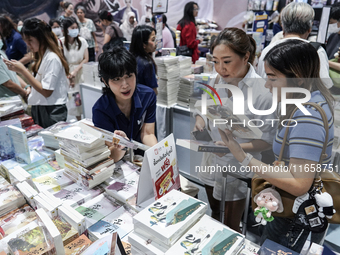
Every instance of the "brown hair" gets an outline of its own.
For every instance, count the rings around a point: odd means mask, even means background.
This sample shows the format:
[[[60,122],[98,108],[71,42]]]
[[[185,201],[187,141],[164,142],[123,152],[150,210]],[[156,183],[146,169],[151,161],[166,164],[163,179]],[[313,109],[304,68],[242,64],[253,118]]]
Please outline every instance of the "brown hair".
[[[246,55],[247,52],[251,53],[250,54],[248,62],[253,63],[255,59],[256,46],[256,42],[255,41],[251,36],[252,35],[247,35],[243,30],[236,28],[226,28],[221,32],[220,32],[216,39],[214,41],[211,46],[211,52],[213,52],[214,48],[219,45],[222,44],[226,45],[238,55],[242,58]]]
[[[2,32],[3,37],[7,38],[5,39],[9,38],[13,30],[17,31],[16,27],[12,20],[9,16],[3,14],[1,15],[0,16],[0,26],[2,30],[1,32]]]
[[[37,73],[43,58],[43,56],[47,48],[54,53],[59,57],[67,75],[69,74],[69,67],[58,46],[58,40],[56,36],[52,31],[50,26],[43,21],[36,18],[32,18],[25,20],[22,30],[23,37],[26,38],[32,37],[36,38],[39,42],[39,48],[38,52],[34,53],[34,62],[32,66],[32,70],[35,76]]]

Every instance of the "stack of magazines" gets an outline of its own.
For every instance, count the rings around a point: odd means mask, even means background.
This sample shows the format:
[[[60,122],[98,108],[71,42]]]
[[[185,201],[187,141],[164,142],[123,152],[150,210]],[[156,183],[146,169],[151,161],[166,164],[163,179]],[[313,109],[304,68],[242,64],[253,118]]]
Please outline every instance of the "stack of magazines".
[[[179,70],[180,72],[178,57],[168,56],[163,56],[165,57],[160,57],[154,58],[158,68],[157,73],[159,77],[158,84],[158,94],[157,101],[162,104],[169,106],[176,103],[178,89],[179,79]]]

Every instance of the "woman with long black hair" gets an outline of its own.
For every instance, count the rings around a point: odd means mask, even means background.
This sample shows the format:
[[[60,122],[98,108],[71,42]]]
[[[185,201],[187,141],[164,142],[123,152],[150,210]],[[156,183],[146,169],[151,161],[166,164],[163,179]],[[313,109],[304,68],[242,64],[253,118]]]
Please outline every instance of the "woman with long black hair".
[[[157,96],[158,93],[157,89],[158,85],[156,75],[157,70],[156,65],[152,57],[152,53],[156,50],[156,46],[155,42],[156,36],[156,30],[148,25],[140,25],[135,28],[132,35],[131,43],[130,48],[130,52],[136,57],[137,61],[138,68],[137,79],[138,83],[143,84],[152,88],[155,92]]]

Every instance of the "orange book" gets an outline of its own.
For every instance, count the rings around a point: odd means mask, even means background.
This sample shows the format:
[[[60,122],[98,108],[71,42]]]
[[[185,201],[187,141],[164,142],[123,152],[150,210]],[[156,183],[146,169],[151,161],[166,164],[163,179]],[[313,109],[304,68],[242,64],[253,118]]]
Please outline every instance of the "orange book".
[[[83,234],[84,235],[82,235],[70,243],[65,246],[65,255],[79,255],[84,251],[90,246],[92,242]]]

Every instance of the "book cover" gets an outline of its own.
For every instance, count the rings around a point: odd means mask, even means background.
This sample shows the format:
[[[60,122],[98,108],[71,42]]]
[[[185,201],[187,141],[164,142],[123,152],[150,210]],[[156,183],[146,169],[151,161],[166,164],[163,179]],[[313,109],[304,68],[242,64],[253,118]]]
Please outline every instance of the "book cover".
[[[11,184],[4,178],[0,175],[0,189],[9,185]],[[0,167],[1,169],[1,165]]]
[[[230,150],[225,146],[221,146],[217,145],[213,142],[199,141],[195,140],[181,139],[177,139],[176,141],[176,145],[198,152],[203,152],[222,153],[230,153]]]
[[[26,132],[27,137],[31,137],[37,134],[38,134],[39,130],[40,131],[44,129],[40,126],[36,124],[32,125],[28,127],[24,128]]]
[[[98,140],[98,138],[89,133],[85,131],[79,126],[70,126],[54,134],[57,139],[62,138],[60,139],[68,140],[72,142],[79,143],[86,146],[86,145],[90,146],[95,144]]]
[[[59,191],[64,187],[69,185],[72,184],[72,180],[65,176],[64,171],[65,170],[58,170],[60,171],[53,172],[43,176],[36,178],[33,179],[33,181],[40,192],[44,190],[49,191],[53,193]]]
[[[217,122],[223,124],[215,124],[216,127],[223,129],[230,129],[235,137],[239,137],[245,139],[260,139],[262,136],[262,131],[258,128],[252,123],[255,127],[251,127],[248,125],[249,119],[246,115],[233,115],[232,104],[233,104],[231,100],[227,98],[223,98],[222,101],[223,105],[215,105],[212,100],[207,100],[206,117],[213,122],[217,119],[221,121]],[[196,101],[195,108],[201,112],[201,101]]]
[[[262,245],[258,253],[260,255],[277,255],[284,254],[297,255],[300,253],[295,252],[284,246],[272,241],[268,239],[262,244]]]
[[[135,172],[127,176],[126,178],[118,180],[107,187],[105,189],[108,194],[114,197],[124,203],[133,197],[137,193],[139,178],[139,174]]]
[[[83,234],[84,235],[82,235],[70,243],[65,246],[65,255],[80,255],[84,251],[90,246],[92,242]]]
[[[15,126],[10,125],[9,127],[8,125],[9,132],[15,152],[15,158],[17,162],[29,164],[31,163],[30,153],[28,145],[27,135],[25,130],[21,128],[19,128]]]
[[[9,185],[1,189],[0,190],[0,210],[2,210],[7,207],[14,203],[19,203],[24,202],[18,206],[22,206],[25,202],[25,200],[23,196],[14,186],[10,185]]]
[[[91,174],[97,171],[113,164],[115,164],[114,163],[113,159],[109,158],[102,159],[102,160],[98,162],[87,167],[84,167],[74,162],[73,159],[66,157],[65,160],[65,164],[68,164],[70,168],[75,167],[73,168],[77,168],[77,169],[85,174]]]
[[[120,238],[123,238],[130,233],[133,229],[133,218],[136,212],[130,210],[123,206],[114,212],[108,215],[93,225],[88,229],[89,236],[92,241],[96,240],[110,233],[117,232]]]
[[[104,192],[103,191],[105,190],[100,186],[95,187],[94,189],[88,190],[87,190],[83,187],[75,183],[65,187],[61,190],[58,192],[54,194],[54,196],[69,204],[69,205],[73,207],[77,207],[81,205]]]
[[[48,254],[52,251],[53,247],[49,242],[46,237],[46,233],[44,231],[42,227],[39,226],[15,238],[11,239],[8,243],[9,250],[15,255],[25,255],[32,254],[43,255]]]
[[[177,241],[179,237],[183,235],[189,227],[200,219],[207,209],[207,204],[189,196],[176,190],[172,190],[136,215],[133,220],[134,222],[134,231],[143,235],[148,238],[155,239],[164,244],[170,247],[172,245]]]
[[[79,237],[78,231],[72,227],[73,226],[69,223],[63,218],[59,216],[52,218],[52,220],[53,222],[59,231],[61,235],[63,243],[64,247],[65,246]]]
[[[166,254],[184,254],[219,254],[230,255],[237,254],[243,243],[244,236],[234,231],[207,215],[204,215],[199,222],[198,222],[181,237],[176,244],[169,249]]]
[[[50,165],[52,164],[46,163],[44,163],[28,171],[31,175],[33,179],[50,173],[55,172],[58,170]]]
[[[73,155],[71,156],[79,160],[85,160],[88,158],[90,158],[98,155],[108,150],[108,148],[104,143],[102,146],[94,148],[88,151],[80,153],[77,153],[71,146],[67,146],[70,144],[66,143],[62,143],[64,144],[60,144],[61,151],[65,151],[65,153]]]
[[[121,204],[119,203],[114,199],[104,195],[105,194],[102,194],[74,209],[84,216],[86,220],[86,224],[87,228],[91,226],[109,214],[121,207]]]
[[[118,233],[112,233],[92,243],[89,248],[88,248],[81,254],[84,255],[101,255],[105,254],[110,255],[114,255],[116,254],[117,234]]]
[[[7,214],[0,217],[0,239],[2,239],[12,233],[16,230],[21,228],[27,225],[31,222],[35,220],[36,220],[36,214],[35,212],[29,205],[25,204],[25,205],[8,213]]]
[[[16,119],[14,120],[1,121],[0,124],[0,161],[11,159],[15,157],[15,150],[10,137],[8,126],[10,125],[15,126],[19,128],[21,128],[21,124],[19,120]]]
[[[81,165],[81,166],[86,168],[92,165],[97,163],[102,160],[106,159],[110,156],[110,152],[111,151],[107,150],[93,157],[82,160],[77,159],[72,156],[72,153],[67,152],[63,150],[60,150],[60,154],[67,160],[75,163]]]

